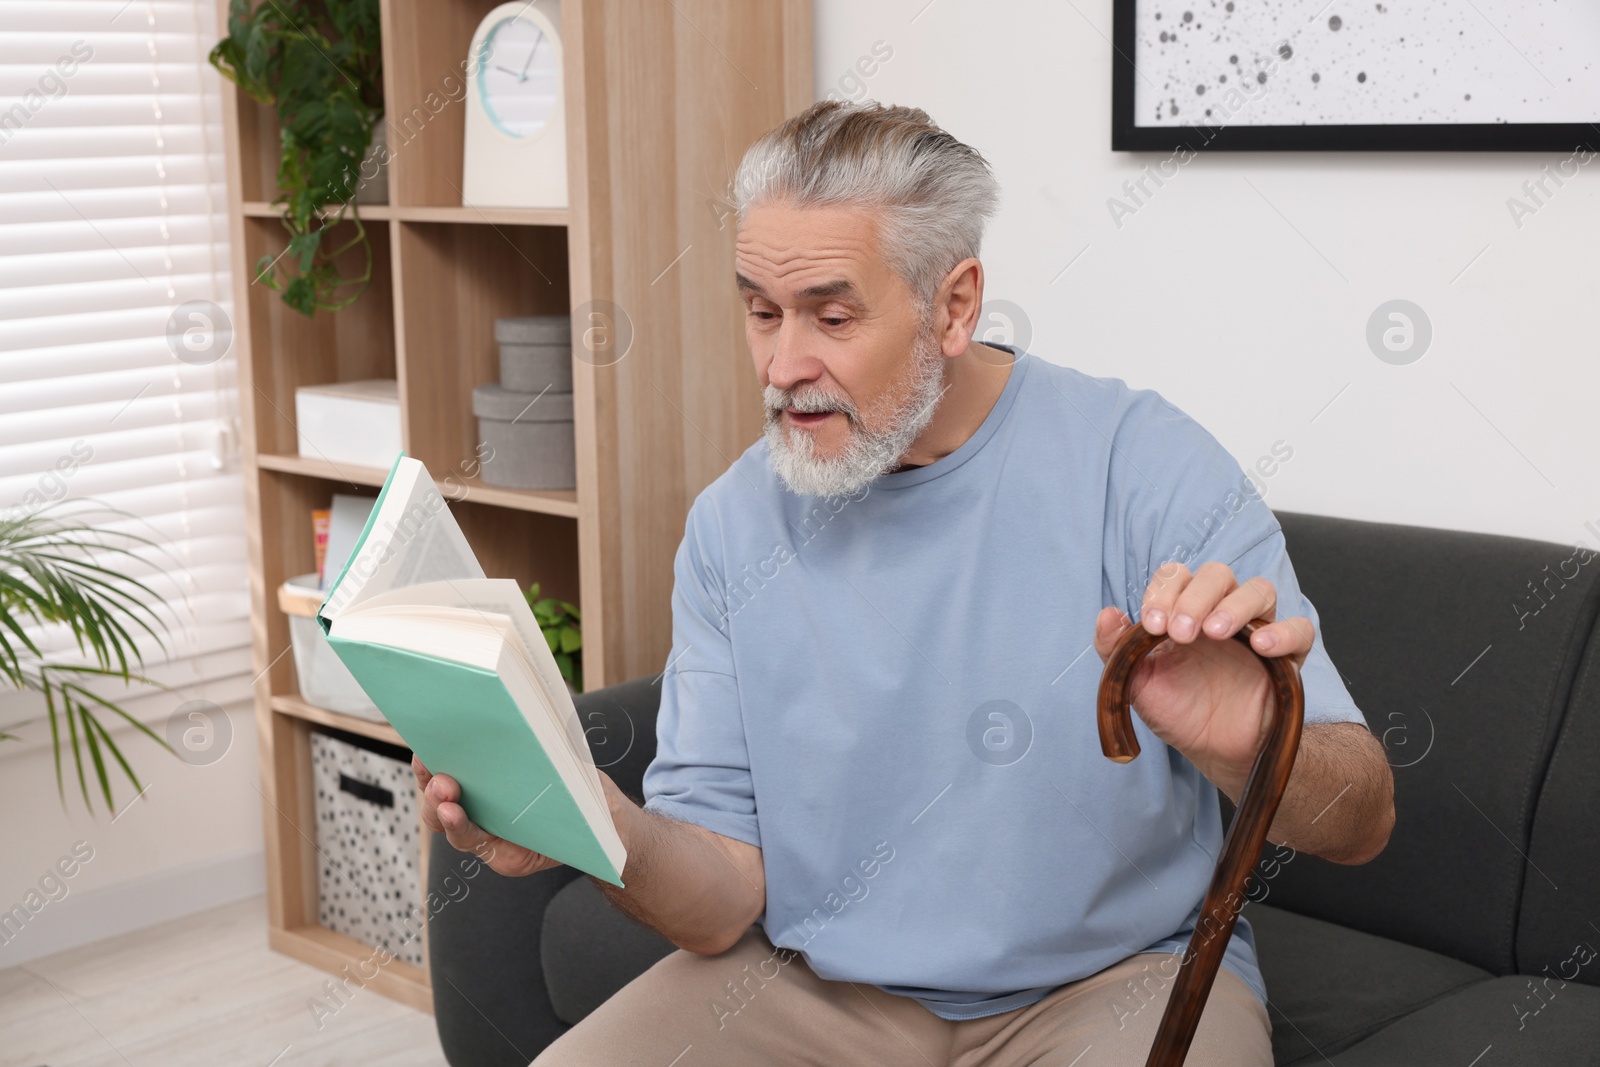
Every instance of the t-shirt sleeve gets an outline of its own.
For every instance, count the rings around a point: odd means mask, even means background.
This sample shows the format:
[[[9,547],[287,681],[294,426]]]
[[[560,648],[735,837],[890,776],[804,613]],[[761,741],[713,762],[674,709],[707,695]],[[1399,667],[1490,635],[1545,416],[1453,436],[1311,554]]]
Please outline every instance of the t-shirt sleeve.
[[[1228,564],[1241,584],[1256,575],[1271,582],[1277,594],[1276,619],[1305,616],[1314,626],[1314,643],[1301,668],[1307,723],[1353,722],[1367,725],[1327,652],[1317,610],[1300,588],[1280,524],[1262,497],[1261,484],[1271,485],[1267,472],[1292,458],[1292,445],[1277,441],[1253,479],[1212,435],[1191,418],[1150,391],[1142,391],[1114,444],[1125,461],[1121,465],[1127,505],[1121,511],[1127,549],[1127,613],[1138,620],[1143,594],[1152,576],[1168,561],[1181,562],[1193,573],[1209,560]]]
[[[674,564],[674,588],[671,600],[673,643],[662,677],[657,726],[657,750],[642,779],[645,810],[704,827],[716,833],[759,847],[760,839],[751,772],[732,653],[725,625],[724,570],[716,508],[704,495],[692,506]]]

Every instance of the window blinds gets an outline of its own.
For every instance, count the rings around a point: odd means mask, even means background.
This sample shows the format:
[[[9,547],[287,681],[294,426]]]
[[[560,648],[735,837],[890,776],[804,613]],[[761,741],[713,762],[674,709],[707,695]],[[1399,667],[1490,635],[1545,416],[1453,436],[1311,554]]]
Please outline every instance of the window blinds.
[[[138,517],[97,523],[150,538],[159,546],[135,546],[140,561],[109,553],[96,560],[145,582],[159,595],[168,655],[140,630],[147,674],[179,690],[132,703],[119,682],[90,686],[149,721],[197,696],[220,704],[249,695],[250,627],[242,483],[237,454],[235,368],[228,322],[232,312],[220,92],[205,56],[218,37],[213,3],[131,0],[0,0],[0,515],[10,517],[50,500],[93,498]],[[0,725],[42,715],[42,699],[12,692],[0,696]],[[86,663],[63,626],[33,635],[60,662]]]

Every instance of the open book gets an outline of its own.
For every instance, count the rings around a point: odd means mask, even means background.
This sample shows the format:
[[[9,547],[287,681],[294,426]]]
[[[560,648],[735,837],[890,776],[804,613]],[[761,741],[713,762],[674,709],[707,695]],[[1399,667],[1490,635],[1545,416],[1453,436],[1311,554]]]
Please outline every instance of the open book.
[[[316,617],[331,646],[380,710],[431,772],[450,775],[461,785],[461,803],[471,820],[491,833],[619,886],[626,857],[573,702],[520,585],[513,579],[487,578],[424,464],[401,453],[396,460],[345,567],[331,585]]]

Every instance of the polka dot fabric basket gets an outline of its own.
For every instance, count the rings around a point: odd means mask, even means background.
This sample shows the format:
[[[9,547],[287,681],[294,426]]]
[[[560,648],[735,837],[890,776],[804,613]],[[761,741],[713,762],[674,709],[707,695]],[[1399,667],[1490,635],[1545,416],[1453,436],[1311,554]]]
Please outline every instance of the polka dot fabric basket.
[[[422,897],[418,867],[419,829],[415,781],[407,749],[351,734],[313,731],[311,735],[319,873],[319,920],[323,926],[384,950],[405,963],[423,967]]]

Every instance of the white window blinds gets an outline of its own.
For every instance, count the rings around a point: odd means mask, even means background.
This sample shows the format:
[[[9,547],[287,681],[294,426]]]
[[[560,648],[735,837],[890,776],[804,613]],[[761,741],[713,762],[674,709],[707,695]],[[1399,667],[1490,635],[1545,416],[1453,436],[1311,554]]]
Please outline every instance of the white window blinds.
[[[50,500],[93,498],[139,517],[103,524],[152,539],[159,547],[137,546],[141,563],[111,553],[99,559],[156,590],[170,658],[145,634],[146,674],[180,690],[129,703],[120,683],[90,686],[152,722],[188,698],[225,702],[249,695],[250,631],[242,484],[237,455],[235,369],[227,316],[232,316],[220,93],[206,56],[217,37],[214,3],[131,0],[0,0],[0,519]],[[0,694],[0,725],[36,718],[44,706],[36,695]],[[64,662],[85,663],[63,626],[35,637]]]

